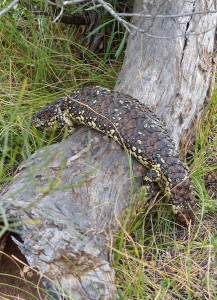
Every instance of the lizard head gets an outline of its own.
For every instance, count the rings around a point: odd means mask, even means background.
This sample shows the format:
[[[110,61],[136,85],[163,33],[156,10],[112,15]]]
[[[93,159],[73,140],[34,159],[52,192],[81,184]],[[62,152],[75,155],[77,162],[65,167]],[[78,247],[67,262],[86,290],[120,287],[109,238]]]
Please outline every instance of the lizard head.
[[[44,107],[40,110],[34,114],[32,119],[31,124],[33,126],[37,129],[39,130],[52,131],[52,127],[53,128],[56,126],[57,129],[59,124],[58,110],[60,109],[58,103],[54,103],[56,104],[51,104]]]

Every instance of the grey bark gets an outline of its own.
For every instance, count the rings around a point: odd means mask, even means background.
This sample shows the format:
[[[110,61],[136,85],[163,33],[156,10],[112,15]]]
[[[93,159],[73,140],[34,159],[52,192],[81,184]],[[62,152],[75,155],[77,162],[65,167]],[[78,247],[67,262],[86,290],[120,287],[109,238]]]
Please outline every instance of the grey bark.
[[[63,142],[50,146],[38,151],[24,163],[10,185],[5,186],[1,192],[1,205],[9,219],[21,220],[23,223],[20,229],[22,233],[23,243],[16,241],[32,267],[37,268],[39,272],[60,284],[60,295],[66,291],[70,294],[63,299],[115,299],[116,291],[113,271],[109,254],[112,243],[112,238],[116,233],[124,211],[135,198],[134,186],[141,185],[141,176],[144,172],[144,167],[132,159],[133,174],[136,179],[136,185],[132,184],[132,174],[130,165],[125,152],[115,142],[92,130],[81,129]],[[196,16],[180,19],[156,19],[152,20],[133,18],[133,23],[151,34],[161,36],[169,35],[175,36],[181,34],[181,38],[160,39],[137,33],[129,38],[124,64],[116,86],[116,90],[132,95],[156,111],[157,115],[164,120],[178,147],[180,141],[186,141],[194,123],[202,111],[204,104],[208,99],[213,85],[215,68],[214,58],[215,28],[203,34],[190,36],[184,35],[195,29],[198,33],[216,25],[216,15]],[[216,8],[214,2],[209,0],[187,1],[135,1],[135,11],[150,13],[180,13],[185,11],[204,10]],[[46,286],[54,290],[59,289],[46,280]],[[36,224],[29,222],[32,220],[40,220]]]
[[[186,147],[194,134],[194,129],[203,111],[204,107],[209,100],[214,83],[216,67],[217,35],[216,29],[217,21],[217,14],[192,15],[187,17],[159,19],[154,17],[156,15],[163,14],[181,14],[187,12],[207,11],[217,9],[217,2],[213,0],[174,1],[162,0],[147,1],[135,0],[134,12],[149,14],[153,15],[153,19],[137,17],[133,17],[132,22],[134,25],[146,31],[145,35],[136,31],[129,37],[124,62],[115,89],[128,94],[138,99],[143,103],[154,110],[159,118],[164,121],[178,149],[179,148]]]
[[[19,171],[9,186],[5,186],[1,192],[1,205],[9,220],[20,220],[23,224],[20,228],[22,235],[23,243],[16,241],[32,268],[37,268],[41,274],[50,278],[60,285],[60,290],[49,282],[45,281],[46,287],[55,290],[61,295],[67,292],[70,296],[63,298],[80,300],[91,299],[115,299],[116,291],[114,279],[114,274],[109,255],[112,245],[112,240],[117,232],[118,226],[122,219],[124,211],[134,199],[136,183],[141,186],[141,174],[144,174],[144,167],[134,161],[132,167],[124,150],[116,143],[102,134],[84,127],[62,142],[39,150],[20,166]]]

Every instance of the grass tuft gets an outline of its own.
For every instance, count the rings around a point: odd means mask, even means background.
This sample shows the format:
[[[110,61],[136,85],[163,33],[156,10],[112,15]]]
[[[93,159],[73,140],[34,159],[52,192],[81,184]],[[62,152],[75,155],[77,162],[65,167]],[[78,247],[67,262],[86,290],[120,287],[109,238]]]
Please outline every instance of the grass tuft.
[[[116,74],[118,63],[111,65],[87,49],[81,46],[75,42],[75,29],[63,28],[61,24],[57,24],[51,25],[46,17],[36,18],[27,11],[23,11],[22,18],[17,19],[8,14],[0,19],[1,49],[2,49],[0,65],[1,82],[0,89],[0,103],[2,112],[0,116],[0,182],[10,180],[12,174],[21,160],[26,158],[39,147],[43,146],[46,141],[36,136],[30,127],[30,122],[32,113],[53,100],[60,97],[65,93],[69,93],[86,85],[99,85],[112,88],[115,82]]]

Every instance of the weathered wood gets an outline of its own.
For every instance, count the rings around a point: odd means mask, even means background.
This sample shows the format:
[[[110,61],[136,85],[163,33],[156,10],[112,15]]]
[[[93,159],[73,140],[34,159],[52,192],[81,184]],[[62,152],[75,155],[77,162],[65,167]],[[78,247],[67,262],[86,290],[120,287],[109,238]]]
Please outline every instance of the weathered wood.
[[[9,219],[22,220],[24,224],[21,228],[23,235],[23,244],[18,242],[20,248],[26,257],[31,267],[36,267],[43,275],[47,276],[55,281],[72,296],[64,299],[116,299],[116,290],[114,280],[114,272],[109,262],[109,254],[112,236],[116,232],[124,211],[133,199],[130,166],[125,152],[114,142],[96,131],[81,129],[65,141],[40,150],[20,167],[20,171],[11,183],[1,191],[1,203]],[[205,31],[209,28],[216,25],[216,15],[195,16],[179,19],[148,19],[133,18],[133,23],[153,35],[162,36],[176,36],[180,34],[179,38],[161,39],[138,34],[129,37],[125,60],[115,90],[129,94],[138,99],[153,109],[160,118],[164,119],[178,147],[181,138],[182,143],[186,142],[193,125],[202,112],[204,105],[208,99],[213,85],[215,68],[214,58],[215,28],[203,34],[187,36],[197,24],[196,33]],[[135,11],[155,14],[160,13],[168,14],[217,8],[212,0],[187,1],[159,1],[135,1]],[[140,187],[141,179],[144,169],[140,164],[133,160],[133,172]],[[46,286],[52,289],[57,289],[47,281]],[[38,220],[35,224],[27,221]],[[60,294],[64,293],[60,288]]]
[[[155,18],[154,15],[175,14],[182,14],[188,12],[192,12],[213,10],[217,10],[217,4],[214,0],[172,1],[163,0],[147,1],[139,1],[135,1],[134,12],[149,14],[153,15],[152,19],[137,17],[133,17],[132,23],[146,32],[145,34],[132,32],[134,33],[129,37],[123,65],[115,89],[128,94],[138,99],[143,103],[152,108],[156,113],[158,117],[164,121],[177,147],[186,147],[194,134],[194,129],[210,97],[214,82],[216,66],[217,36],[216,26],[217,22],[217,14],[197,14],[190,16],[179,18]]]
[[[21,226],[23,243],[16,242],[27,259],[31,267],[37,268],[39,272],[55,281],[73,297],[67,299],[115,299],[115,293],[114,272],[109,262],[109,254],[112,238],[119,227],[117,222],[121,222],[124,211],[134,199],[134,189],[136,181],[141,186],[141,176],[144,172],[144,167],[137,162],[133,162],[132,170],[127,156],[123,149],[116,143],[102,134],[86,128],[82,128],[64,141],[39,150],[26,162],[21,166],[19,172],[9,186],[5,187],[0,194],[2,206],[8,218],[22,221],[24,226]],[[56,290],[55,286],[46,281],[46,286]],[[59,294],[65,294],[60,288]]]

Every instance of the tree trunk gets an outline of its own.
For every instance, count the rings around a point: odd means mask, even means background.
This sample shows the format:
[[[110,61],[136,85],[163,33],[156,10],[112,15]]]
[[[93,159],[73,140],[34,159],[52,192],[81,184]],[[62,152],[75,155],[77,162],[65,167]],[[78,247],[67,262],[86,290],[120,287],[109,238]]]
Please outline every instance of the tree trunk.
[[[123,149],[115,142],[96,131],[82,128],[64,141],[39,150],[27,161],[21,165],[11,184],[4,187],[0,192],[1,206],[9,220],[21,221],[19,229],[22,233],[22,243],[15,240],[31,267],[38,270],[42,277],[42,281],[47,289],[52,290],[53,299],[62,299],[59,295],[65,295],[65,299],[88,300],[95,300],[99,299],[110,300],[116,299],[116,291],[114,279],[114,271],[110,262],[109,254],[112,241],[111,237],[115,238],[125,210],[135,199],[135,186],[141,186],[141,181],[145,168],[134,159],[131,169],[131,164],[129,158]],[[58,284],[54,286],[46,277]],[[66,298],[67,292],[72,298]]]
[[[60,284],[60,294],[64,293],[63,289],[78,300],[89,299],[115,299],[114,273],[110,263],[108,254],[111,249],[111,236],[116,233],[124,212],[134,197],[135,193],[132,173],[140,187],[144,167],[133,159],[132,171],[125,151],[118,145],[94,130],[90,130],[91,138],[86,129],[81,129],[63,142],[40,150],[21,166],[19,173],[10,185],[1,190],[2,206],[8,218],[27,222],[21,226],[23,243],[16,241],[31,267],[36,267],[39,272]],[[178,148],[180,142],[188,142],[187,138],[209,97],[213,86],[215,67],[214,61],[215,27],[204,34],[188,35],[193,29],[198,33],[216,25],[216,15],[194,15],[186,18],[150,19],[133,18],[132,23],[148,32],[144,34],[136,33],[129,37],[125,60],[115,89],[133,96],[152,108],[160,118],[164,119]],[[156,14],[173,14],[187,11],[215,9],[210,0],[187,1],[160,1],[135,1],[135,11]],[[181,35],[180,37],[167,39],[148,36],[148,34],[164,37]],[[46,282],[47,287],[54,290],[59,288]]]
[[[216,10],[217,6],[216,2],[212,0],[176,1],[160,0],[150,1],[139,1],[135,1],[134,12],[153,15],[154,18],[133,17],[132,24],[145,31],[145,33],[133,32],[129,37],[123,65],[116,85],[115,90],[128,94],[138,99],[143,103],[154,110],[159,118],[164,121],[175,142],[177,148],[187,147],[195,132],[195,128],[205,106],[210,98],[215,79],[217,42],[217,33],[216,29],[217,19],[216,14],[197,14],[190,16],[179,18],[155,18],[154,16],[159,15],[183,14],[186,12],[192,12],[212,10]]]

